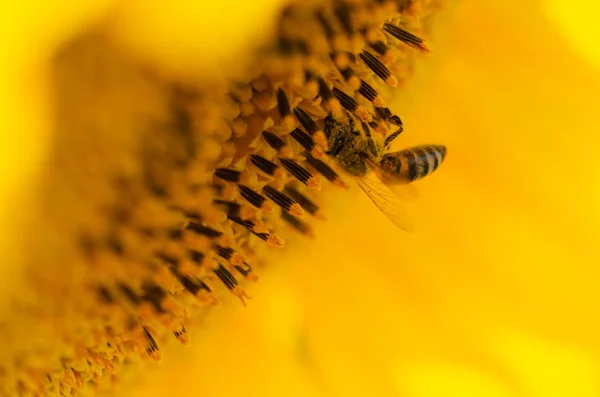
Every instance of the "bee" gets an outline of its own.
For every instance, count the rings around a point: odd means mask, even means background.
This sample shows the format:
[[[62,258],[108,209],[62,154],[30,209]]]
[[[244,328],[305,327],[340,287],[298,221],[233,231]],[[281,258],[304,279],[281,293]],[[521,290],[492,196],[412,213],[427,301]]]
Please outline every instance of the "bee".
[[[390,187],[407,184],[427,176],[438,168],[445,158],[446,152],[446,147],[442,145],[421,145],[395,152],[384,153],[385,148],[389,147],[391,140],[387,139],[384,144],[377,143],[371,136],[367,125],[363,125],[364,135],[356,128],[353,116],[347,113],[348,123],[340,123],[330,113],[325,119],[324,131],[327,138],[329,148],[326,154],[336,159],[341,169],[355,177],[360,187],[382,212],[397,226],[405,230],[409,229],[408,223],[404,214],[402,202]],[[398,133],[389,135],[396,137]]]

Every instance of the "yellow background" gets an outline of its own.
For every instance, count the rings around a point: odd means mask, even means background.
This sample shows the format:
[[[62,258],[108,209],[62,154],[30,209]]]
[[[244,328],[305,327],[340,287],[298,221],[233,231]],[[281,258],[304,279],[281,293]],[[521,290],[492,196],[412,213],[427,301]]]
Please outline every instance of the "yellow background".
[[[329,192],[325,207],[329,220],[317,227],[315,241],[292,240],[283,252],[273,254],[271,270],[249,292],[254,298],[246,310],[236,303],[224,305],[194,336],[192,348],[174,347],[167,351],[163,366],[148,371],[149,380],[123,395],[300,396],[600,396],[599,292],[600,158],[596,152],[600,139],[600,56],[600,33],[594,29],[599,7],[582,0],[537,2],[465,0],[451,3],[440,15],[431,43],[436,55],[420,59],[416,76],[401,94],[396,108],[405,122],[406,135],[398,139],[396,148],[417,143],[444,143],[450,148],[447,161],[435,175],[418,184],[419,199],[408,208],[418,231],[408,236],[394,228],[360,192]],[[37,1],[24,10],[10,10],[3,26],[6,44],[2,62],[2,124],[0,158],[3,254],[18,255],[10,233],[29,191],[27,184],[44,149],[47,108],[44,63],[56,42],[101,16],[111,6],[109,1],[83,7],[73,2],[44,11]],[[15,271],[6,262],[1,264],[2,277]],[[169,36],[173,25],[166,24],[156,32]],[[123,25],[135,31],[134,21],[124,17]]]

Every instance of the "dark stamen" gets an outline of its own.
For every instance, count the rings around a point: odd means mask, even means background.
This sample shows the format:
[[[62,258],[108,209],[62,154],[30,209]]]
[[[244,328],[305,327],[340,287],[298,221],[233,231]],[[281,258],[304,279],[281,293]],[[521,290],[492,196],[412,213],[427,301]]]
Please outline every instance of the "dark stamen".
[[[98,294],[100,299],[104,302],[109,304],[114,302],[114,299],[107,288],[104,286],[98,286],[97,289]]]
[[[269,236],[269,234],[267,233],[254,233],[255,235],[264,241],[267,241]]]
[[[322,11],[318,11],[316,14],[317,19],[321,25],[325,34],[328,39],[332,39],[335,34],[335,33],[330,24],[327,20]]]
[[[377,53],[382,56],[386,55],[388,53],[389,49],[385,43],[381,41],[377,40],[379,41],[369,42],[369,44],[373,50]]]
[[[250,161],[258,168],[262,171],[271,176],[273,176],[275,171],[278,167],[277,164],[274,163],[261,156],[255,154],[251,154],[253,155],[250,155]]]
[[[304,168],[291,159],[280,158],[280,162],[287,171],[297,179],[304,184],[308,186],[310,181],[313,176]]]
[[[165,298],[166,294],[162,287],[155,284],[145,284],[142,288],[144,292],[143,296],[143,300],[144,300],[152,304],[157,312],[161,313],[165,311],[161,306],[161,301]]]
[[[265,229],[262,226],[261,229],[256,228],[256,224],[254,222],[247,220],[243,220],[238,217],[228,215],[228,219],[240,225],[245,228],[258,237],[264,241],[269,245],[283,247],[284,241],[282,240],[276,235],[269,230],[265,232],[261,231]],[[301,207],[297,207],[301,210]]]
[[[334,13],[338,20],[340,21],[343,28],[350,36],[355,32],[352,22],[351,17],[351,10],[348,5],[341,4],[334,8]]]
[[[236,265],[233,267],[245,277],[248,277],[249,273],[250,275],[251,270],[246,269],[238,265]]]
[[[314,148],[315,144],[311,136],[307,134],[299,128],[295,128],[290,134],[300,145],[308,151],[310,151]]]
[[[352,77],[356,76],[355,72],[349,67],[342,69],[340,69],[340,71],[345,80],[346,81],[348,82]]]
[[[217,168],[215,171],[214,175],[221,179],[232,182],[239,182],[240,177],[241,173],[240,171],[231,169],[223,168]]]
[[[196,282],[190,278],[186,276],[180,275],[179,280],[183,287],[189,292],[193,295],[196,296],[198,292],[202,289],[207,290],[205,291],[211,292],[210,288],[203,282],[199,280],[199,282]]]
[[[262,133],[264,138],[268,145],[277,151],[281,151],[279,150],[285,146],[286,146],[285,142],[278,136],[268,131],[263,131]]]
[[[381,78],[385,82],[390,84],[392,75],[388,68],[369,52],[363,50],[359,55],[363,61],[377,76]]]
[[[221,196],[223,192],[224,188],[224,186],[219,184],[212,184],[211,186],[216,196]]]
[[[424,53],[430,53],[429,47],[427,47],[422,39],[394,25],[388,23],[384,23],[383,29],[397,39],[414,48]]]
[[[186,229],[194,232],[212,239],[220,237],[223,233],[195,222],[189,222],[189,223],[186,227]]]
[[[286,94],[281,87],[277,91],[277,102],[278,110],[282,118],[290,114],[290,107],[287,95]]]
[[[253,230],[255,226],[254,222],[250,220],[244,220],[236,216],[233,216],[228,214],[228,219],[242,226],[248,230],[253,231]]]
[[[193,295],[196,295],[201,288],[209,292],[213,291],[202,281],[196,278],[197,281],[192,280],[192,278],[181,274],[175,268],[171,267],[169,270],[173,273],[185,289]]]
[[[182,211],[184,215],[188,218],[199,222],[200,220],[201,222],[201,216],[199,212],[195,211],[189,211],[185,210],[187,211]]]
[[[219,264],[219,266],[217,269],[213,269],[213,271],[218,277],[225,285],[230,290],[234,288],[238,283],[236,279],[234,277],[223,265]]]
[[[195,250],[189,250],[190,257],[192,260],[198,264],[201,264],[205,257],[205,254]]]
[[[149,349],[149,353],[152,352],[159,350],[159,347],[155,340],[151,334],[147,329],[146,327],[142,326],[143,331],[145,336],[149,342],[151,347],[147,348],[147,352]]]
[[[158,258],[176,268],[178,266],[179,262],[177,259],[163,252],[159,252],[155,254]]]
[[[238,216],[240,212],[241,208],[241,204],[232,201],[222,200],[218,199],[220,200],[213,200],[213,204],[216,204],[223,207],[224,208],[226,213],[231,215]]]
[[[269,185],[265,185],[262,189],[266,196],[279,206],[289,212],[291,209],[292,205],[297,204],[293,200]]]
[[[120,241],[118,237],[114,235],[110,235],[107,239],[107,242],[108,248],[118,255],[124,255],[125,253],[125,248],[122,242]]]
[[[363,80],[361,80],[361,84],[359,89],[358,92],[364,97],[371,102],[373,102],[378,96],[378,94],[376,90]]]
[[[266,199],[261,195],[248,187],[244,185],[238,185],[238,189],[241,195],[252,205],[257,208],[261,208],[261,207]]]
[[[297,119],[310,135],[312,135],[319,130],[317,125],[313,119],[300,107],[294,108],[294,113]]]
[[[314,215],[320,208],[312,201],[301,193],[291,185],[285,185],[284,191],[288,196],[294,200],[304,209],[312,215]]]
[[[331,90],[327,84],[322,78],[318,78],[317,80],[319,87],[319,94],[324,101],[327,101],[332,98],[332,94]]]
[[[327,179],[332,182],[338,179],[338,175],[334,170],[321,160],[314,158],[311,154],[305,153],[306,160],[314,169],[320,173]]]
[[[305,235],[310,235],[311,233],[311,229],[309,225],[295,217],[284,211],[282,211],[281,214],[282,219],[295,229],[301,233]]]
[[[351,97],[342,91],[335,87],[333,89],[333,93],[340,103],[344,108],[351,112],[353,112],[357,109],[358,105],[358,103]]]
[[[141,301],[140,297],[139,297],[131,287],[126,284],[122,283],[119,283],[118,286],[119,290],[124,294],[126,298],[130,300],[133,304],[138,305]]]
[[[214,247],[216,251],[217,254],[227,260],[230,260],[235,251],[232,248],[228,247],[223,247],[219,245],[215,245]]]
[[[168,238],[174,240],[181,240],[182,236],[182,231],[180,228],[176,228],[168,231],[167,234]]]

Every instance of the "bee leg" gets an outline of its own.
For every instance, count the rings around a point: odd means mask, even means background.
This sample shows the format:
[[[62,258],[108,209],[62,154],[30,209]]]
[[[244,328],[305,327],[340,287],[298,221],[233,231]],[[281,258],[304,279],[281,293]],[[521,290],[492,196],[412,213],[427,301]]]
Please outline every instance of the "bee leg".
[[[403,132],[403,128],[401,126],[398,130],[391,134],[387,136],[384,142],[384,147],[386,148]]]
[[[373,156],[378,157],[379,155],[376,144],[375,143],[374,141],[370,136],[367,141],[368,143],[369,150]]]

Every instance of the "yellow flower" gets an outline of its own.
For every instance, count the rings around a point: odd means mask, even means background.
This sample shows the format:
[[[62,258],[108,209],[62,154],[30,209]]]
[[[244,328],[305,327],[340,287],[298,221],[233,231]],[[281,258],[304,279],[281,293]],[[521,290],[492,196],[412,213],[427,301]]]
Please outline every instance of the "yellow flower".
[[[395,144],[398,148],[426,142],[444,143],[451,149],[442,172],[419,184],[419,198],[408,211],[418,227],[414,234],[404,234],[395,229],[366,198],[356,193],[328,192],[322,207],[329,220],[314,226],[314,241],[292,240],[283,255],[268,255],[272,265],[250,292],[254,299],[246,310],[237,304],[212,316],[197,334],[190,350],[172,352],[159,372],[149,368],[150,382],[128,393],[164,395],[175,392],[214,395],[243,395],[514,396],[598,396],[598,295],[596,288],[598,255],[593,248],[599,229],[600,162],[592,153],[599,125],[594,112],[600,86],[596,70],[571,49],[542,7],[514,2],[496,4],[465,0],[443,12],[432,43],[436,56],[419,60],[416,79],[407,84],[394,107],[402,115],[407,131]],[[30,118],[22,109],[33,109],[48,118],[35,90],[34,99],[15,99],[11,130],[32,131],[29,141],[4,132],[1,140],[24,151],[37,150],[30,158],[37,159],[46,148],[37,144],[47,119],[33,118],[41,124],[27,130],[20,127]],[[35,175],[36,164],[14,155],[6,144],[2,157],[2,175]],[[125,44],[126,48],[141,48],[139,56],[181,60],[172,52],[152,51],[153,45],[143,45],[148,36],[144,34]],[[137,6],[118,14],[116,35],[126,36]],[[10,228],[2,240],[6,247],[19,255],[24,248],[9,238],[15,233]],[[4,171],[27,162],[32,167],[19,174]],[[140,31],[150,30],[157,19],[142,19]],[[165,70],[189,72],[186,67],[166,62]],[[12,296],[23,291],[18,283],[3,295]],[[21,187],[25,199],[32,200],[31,186]],[[171,26],[156,29],[165,35],[179,31]],[[180,64],[198,66],[199,59],[182,59]],[[29,81],[36,88],[49,95],[43,83]],[[5,208],[26,211],[21,201],[18,206],[6,204]],[[32,65],[31,59],[13,63],[5,65]],[[3,263],[1,275],[15,273]],[[259,21],[239,12],[240,20]],[[184,44],[180,54],[192,54]]]

